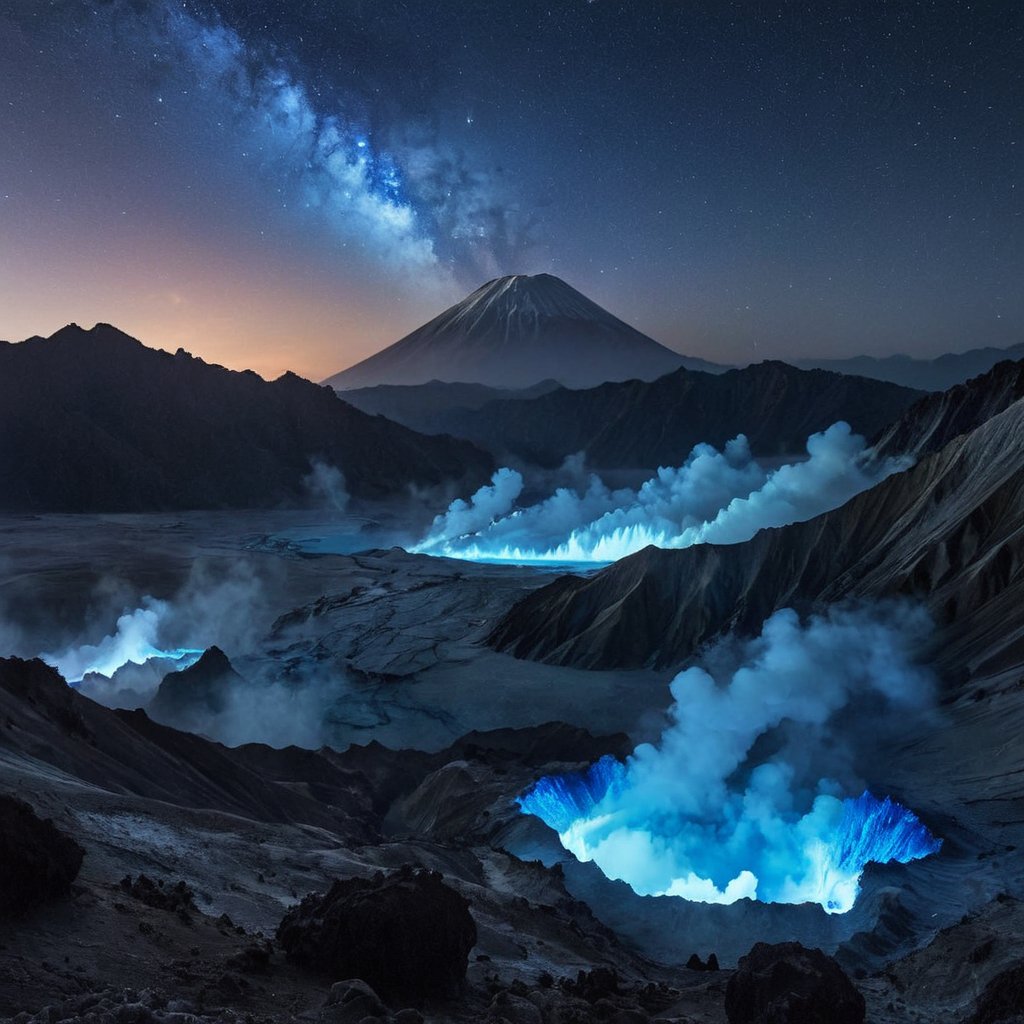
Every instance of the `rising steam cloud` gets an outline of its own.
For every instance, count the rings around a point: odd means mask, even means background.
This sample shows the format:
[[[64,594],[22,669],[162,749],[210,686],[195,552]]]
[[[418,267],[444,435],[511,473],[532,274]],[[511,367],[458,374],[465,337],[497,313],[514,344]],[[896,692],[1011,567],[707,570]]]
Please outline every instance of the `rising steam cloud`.
[[[122,608],[115,612],[105,604],[77,632],[59,645],[40,641],[32,650],[32,638],[23,638],[10,650],[28,657],[37,655],[58,670],[64,678],[92,698],[110,706],[139,706],[146,702],[167,672],[191,666],[208,646],[219,645],[239,655],[251,650],[268,626],[270,614],[267,593],[268,580],[246,560],[232,560],[228,566],[200,559],[192,566],[189,576],[171,597],[125,596]]]
[[[845,422],[839,422],[807,439],[807,459],[767,471],[753,458],[746,437],[740,434],[720,451],[709,444],[697,444],[681,467],[661,469],[638,489],[611,489],[595,474],[584,488],[562,487],[545,500],[525,508],[514,507],[523,487],[523,476],[505,467],[467,501],[459,499],[435,519],[429,532],[412,551],[478,560],[505,560],[523,562],[610,562],[651,545],[666,548],[682,548],[701,543],[736,543],[748,539],[761,529],[805,520],[838,506],[889,475],[910,466],[909,458],[873,458],[865,443]]]
[[[885,733],[885,716],[898,716],[903,724],[926,713],[932,703],[933,676],[913,659],[930,630],[929,618],[917,605],[887,602],[875,607],[835,608],[802,624],[793,610],[781,610],[766,621],[760,638],[724,641],[673,680],[670,721],[657,743],[640,745],[625,764],[606,757],[584,774],[544,778],[520,800],[523,811],[541,818],[559,832],[562,844],[582,861],[594,861],[610,878],[624,880],[641,895],[677,895],[699,902],[731,903],[746,896],[767,902],[816,902],[831,913],[850,910],[857,895],[861,873],[868,862],[909,861],[936,852],[940,844],[908,809],[867,792],[854,764],[858,746]]]
[[[329,740],[336,724],[334,710],[352,694],[345,670],[326,662],[283,661],[266,655],[262,647],[276,614],[269,598],[278,570],[264,562],[259,568],[243,558],[228,562],[197,560],[181,587],[166,599],[146,595],[132,599],[117,581],[105,581],[104,587],[132,602],[117,613],[104,603],[78,634],[38,655],[84,695],[109,707],[144,708],[161,723],[207,736],[231,746],[258,741],[277,747],[294,745],[315,749]],[[153,700],[166,677],[193,666],[212,645],[229,652],[234,670],[189,685],[190,697],[182,706]],[[312,497],[338,509],[347,499],[343,476],[335,468],[315,462],[308,483]],[[5,649],[4,619],[0,616],[0,654],[16,652],[29,658],[39,651],[32,638],[10,632],[11,644]]]
[[[202,649],[194,648],[160,647],[158,637],[162,623],[170,613],[169,603],[145,596],[139,608],[126,611],[118,617],[114,630],[94,643],[72,644],[61,651],[41,654],[42,659],[57,669],[68,682],[81,683],[87,676],[94,675],[110,678],[128,664],[140,666],[154,660],[167,663],[164,670],[186,667],[196,661],[202,653]]]

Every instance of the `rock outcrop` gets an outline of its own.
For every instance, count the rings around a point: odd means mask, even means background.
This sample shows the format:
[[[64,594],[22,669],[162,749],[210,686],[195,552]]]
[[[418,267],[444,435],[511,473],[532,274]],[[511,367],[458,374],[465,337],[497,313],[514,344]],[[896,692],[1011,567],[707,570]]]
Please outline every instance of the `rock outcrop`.
[[[911,469],[891,477],[834,510],[803,523],[761,531],[747,542],[731,545],[699,545],[681,550],[645,549],[587,577],[564,576],[525,597],[499,623],[488,641],[498,649],[525,658],[590,669],[679,665],[702,644],[730,629],[749,634],[781,606],[804,607],[845,599],[903,595],[926,599],[939,625],[953,627],[957,639],[942,651],[943,667],[957,670],[969,660],[1015,658],[1024,632],[1024,532],[1020,528],[1024,497],[1024,401],[1016,401],[966,434],[958,435]],[[965,410],[970,406],[986,416],[984,394],[966,394],[936,421],[927,400],[919,425],[933,438],[976,422]],[[971,385],[987,393],[995,384],[978,380]],[[1015,376],[1012,363],[999,372]],[[913,436],[908,425],[901,436]]]
[[[40,819],[30,805],[12,796],[0,794],[0,918],[19,915],[44,902],[67,894],[81,867],[84,851],[78,843],[61,831],[48,819]]]
[[[865,1000],[836,961],[816,949],[808,949],[797,942],[774,944],[757,943],[743,959],[726,986],[725,1007],[729,1024],[862,1024],[865,1018]]]
[[[288,958],[332,978],[359,978],[387,999],[418,1001],[431,997],[444,998],[456,996],[466,975],[469,954],[476,942],[477,931],[466,899],[443,882],[439,873],[406,866],[393,873],[337,881],[325,895],[311,894],[283,917],[276,935]]]

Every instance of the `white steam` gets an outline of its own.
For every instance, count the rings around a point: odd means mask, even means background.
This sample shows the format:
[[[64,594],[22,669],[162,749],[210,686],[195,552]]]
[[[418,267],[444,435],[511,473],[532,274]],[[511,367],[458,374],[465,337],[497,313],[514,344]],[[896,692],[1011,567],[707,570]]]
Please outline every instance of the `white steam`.
[[[346,511],[350,498],[343,472],[335,466],[315,458],[311,463],[311,471],[302,481],[310,497],[316,504],[325,506],[341,513]]]
[[[134,599],[118,613],[96,614],[79,633],[60,646],[47,647],[38,656],[57,669],[66,680],[79,685],[83,693],[109,706],[138,706],[151,696],[165,673],[192,665],[207,647],[217,645],[236,653],[251,651],[268,627],[270,615],[265,580],[247,560],[232,561],[229,566],[200,560],[193,564],[188,578],[171,598],[159,599],[149,595]],[[100,589],[121,590],[115,581],[104,581]]]
[[[215,681],[213,700],[196,699],[192,704],[172,708],[153,706],[146,710],[156,720],[171,727],[205,736],[229,746],[260,742],[278,748],[294,745],[308,749],[317,749],[331,740],[335,723],[332,709],[351,696],[351,687],[344,673],[317,666],[282,677],[279,664],[253,665],[244,665],[246,676],[224,677]]]
[[[166,617],[169,609],[168,603],[146,596],[141,606],[118,617],[114,630],[94,644],[84,643],[78,646],[71,645],[59,653],[42,653],[41,658],[58,670],[68,682],[80,683],[86,676],[94,674],[110,678],[120,669],[129,664],[141,665],[151,660],[157,660],[175,663],[180,667],[193,663],[202,653],[202,649],[171,648],[163,649],[157,646],[161,620]]]
[[[503,467],[494,475],[491,486],[481,488],[468,502],[459,499],[435,519],[430,531],[412,550],[477,560],[504,560],[526,562],[610,562],[651,545],[666,548],[683,548],[702,543],[736,543],[750,538],[761,529],[805,520],[838,506],[893,473],[908,468],[909,458],[873,459],[862,438],[842,421],[807,439],[807,459],[771,470],[763,468],[752,456],[746,438],[740,434],[720,451],[707,444],[697,444],[680,468],[662,468],[638,489],[609,489],[595,473],[585,489],[562,487],[545,500],[525,508],[514,507],[524,485],[520,473]]]

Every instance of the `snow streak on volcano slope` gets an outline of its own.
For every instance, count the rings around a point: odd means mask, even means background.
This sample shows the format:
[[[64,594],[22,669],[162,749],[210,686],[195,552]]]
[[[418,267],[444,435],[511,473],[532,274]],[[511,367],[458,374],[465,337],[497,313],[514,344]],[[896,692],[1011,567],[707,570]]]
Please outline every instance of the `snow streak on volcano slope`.
[[[965,435],[956,438],[906,472],[894,476],[837,509],[806,522],[760,533],[746,543],[730,546],[705,545],[682,551],[647,549],[588,578],[563,577],[527,597],[510,611],[491,636],[493,646],[518,656],[589,668],[679,664],[703,643],[728,628],[751,633],[778,608],[798,602],[836,601],[844,597],[912,593],[925,597],[946,637],[939,655],[940,666],[979,672],[987,665],[1022,663],[1024,654],[1024,401],[1016,401]],[[971,423],[971,409],[984,416],[1014,394],[1006,379],[1020,376],[1021,364],[1005,364],[961,389],[954,405],[930,398],[911,409],[894,435],[908,439],[912,450],[928,451],[928,437],[942,436],[948,422]],[[995,393],[1003,396],[993,407],[986,399]]]
[[[870,457],[863,438],[852,433],[847,423],[840,422],[807,440],[808,459],[767,471],[753,459],[746,438],[741,434],[719,451],[707,443],[696,446],[682,467],[661,469],[638,489],[610,489],[594,474],[583,492],[564,486],[544,501],[523,509],[514,507],[524,484],[521,474],[504,467],[467,502],[459,499],[435,520],[429,533],[412,551],[470,559],[527,562],[609,562],[653,545],[663,548],[684,548],[703,543],[734,543],[748,539],[761,529],[799,521],[837,506],[892,473],[906,468],[911,461],[896,457],[879,460]]]
[[[635,378],[652,380],[679,367],[714,370],[715,364],[682,356],[631,327],[558,278],[548,274],[510,276],[493,280],[394,344],[350,368],[327,379],[324,383],[340,390],[386,384],[421,384],[433,381],[478,383],[504,388],[524,388],[550,378],[568,387],[582,387]]]

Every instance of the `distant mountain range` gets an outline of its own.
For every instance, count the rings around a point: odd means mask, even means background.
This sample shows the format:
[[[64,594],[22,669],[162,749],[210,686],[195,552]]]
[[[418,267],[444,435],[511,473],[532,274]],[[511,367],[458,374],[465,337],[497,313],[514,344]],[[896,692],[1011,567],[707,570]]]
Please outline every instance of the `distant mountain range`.
[[[681,368],[652,382],[633,380],[582,390],[546,387],[540,396],[531,391],[462,390],[475,386],[437,384],[403,388],[382,387],[345,392],[346,399],[366,411],[381,411],[412,428],[428,432],[443,432],[472,441],[502,458],[510,455],[543,466],[556,466],[569,454],[584,450],[588,465],[604,469],[679,465],[696,443],[707,442],[720,446],[741,432],[747,435],[754,455],[769,457],[802,451],[807,437],[841,419],[869,438],[893,421],[922,394],[893,384],[818,370],[802,370],[780,362],[767,362],[715,375]]]
[[[526,388],[550,378],[572,388],[590,387],[607,381],[652,380],[682,366],[714,372],[725,367],[674,352],[620,320],[557,277],[547,274],[510,276],[492,280],[415,331],[367,359],[327,379],[324,383],[341,390],[382,385],[414,385],[437,381],[481,384],[501,388]]]
[[[251,371],[236,372],[206,363],[180,349],[174,354],[151,349],[109,325],[99,324],[90,331],[71,324],[49,337],[0,346],[0,508],[9,511],[128,511],[279,506],[308,502],[305,480],[315,459],[343,472],[346,490],[359,497],[381,497],[406,492],[410,484],[429,486],[452,480],[484,481],[493,467],[490,457],[468,442],[445,437],[427,437],[349,406],[331,390],[289,373],[270,383]]]
[[[462,413],[479,409],[496,400],[521,400],[535,398],[561,387],[556,381],[548,380],[523,389],[497,388],[481,384],[451,383],[435,380],[421,385],[383,385],[339,391],[345,401],[371,415],[381,415],[418,431],[430,434],[451,432],[458,436],[458,431],[452,429],[452,425]]]
[[[681,664],[704,644],[723,632],[755,633],[764,619],[781,607],[809,608],[844,600],[909,594],[926,601],[947,640],[935,656],[939,667],[947,665],[1000,679],[1007,667],[1019,664],[1024,637],[1024,536],[1020,512],[1024,499],[1024,362],[1004,362],[968,384],[918,401],[878,439],[881,450],[914,452],[920,459],[912,469],[894,475],[840,507],[804,523],[764,530],[745,543],[666,550],[649,547],[589,577],[564,576],[524,598],[495,629],[490,642],[500,650],[521,656],[584,669]]]
[[[1024,343],[1004,349],[989,347],[978,348],[961,353],[950,353],[931,360],[917,359],[902,354],[883,358],[864,356],[845,359],[795,360],[793,364],[805,368],[817,368],[878,379],[925,391],[943,391],[988,371],[1000,361],[1024,359]]]

